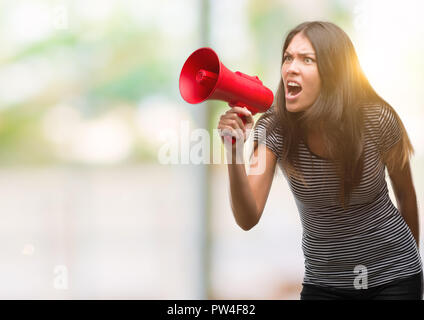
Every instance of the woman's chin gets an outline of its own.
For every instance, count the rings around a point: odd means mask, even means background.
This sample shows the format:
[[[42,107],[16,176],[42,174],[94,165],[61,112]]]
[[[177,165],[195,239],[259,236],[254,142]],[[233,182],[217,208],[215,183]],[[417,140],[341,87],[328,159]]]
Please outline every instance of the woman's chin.
[[[286,108],[288,112],[294,112],[292,113],[298,112],[303,110],[300,109],[302,109],[299,105],[295,104],[286,103]]]
[[[295,113],[304,111],[310,107],[311,105],[306,106],[303,104],[299,104],[298,102],[294,103],[290,103],[286,101],[286,108],[288,112]]]

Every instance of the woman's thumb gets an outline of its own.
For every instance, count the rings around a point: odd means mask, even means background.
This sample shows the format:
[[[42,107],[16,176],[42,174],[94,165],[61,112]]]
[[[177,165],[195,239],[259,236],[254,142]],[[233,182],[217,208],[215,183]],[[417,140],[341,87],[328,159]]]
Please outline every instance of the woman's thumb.
[[[246,112],[244,112],[245,116],[246,124],[252,123],[252,125],[254,121],[253,118],[252,114],[246,107],[242,108],[245,110],[242,110]]]

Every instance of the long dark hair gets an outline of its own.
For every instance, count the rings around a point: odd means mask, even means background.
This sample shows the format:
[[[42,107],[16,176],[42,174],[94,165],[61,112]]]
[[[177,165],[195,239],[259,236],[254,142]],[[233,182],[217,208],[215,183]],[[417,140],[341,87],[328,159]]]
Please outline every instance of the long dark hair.
[[[288,175],[299,179],[306,183],[296,165],[298,161],[298,147],[301,139],[306,139],[308,127],[319,125],[328,156],[336,162],[340,179],[340,193],[339,198],[341,205],[345,208],[350,199],[351,192],[361,181],[364,161],[363,156],[364,114],[362,109],[368,105],[378,104],[390,109],[398,121],[402,134],[402,142],[397,149],[397,155],[389,154],[381,154],[389,169],[399,165],[404,166],[413,152],[413,149],[401,120],[392,107],[377,94],[370,84],[362,70],[354,47],[348,36],[341,28],[330,22],[314,21],[300,24],[288,33],[282,51],[282,56],[295,35],[301,32],[311,42],[316,54],[319,74],[321,79],[321,90],[318,97],[311,107],[304,111],[295,113],[287,111],[286,107],[284,83],[281,77],[273,106],[274,110],[272,126],[267,129],[267,134],[273,131],[275,126],[279,126],[284,138],[283,148],[281,156],[283,168]],[[267,113],[260,117],[269,117],[273,114]]]

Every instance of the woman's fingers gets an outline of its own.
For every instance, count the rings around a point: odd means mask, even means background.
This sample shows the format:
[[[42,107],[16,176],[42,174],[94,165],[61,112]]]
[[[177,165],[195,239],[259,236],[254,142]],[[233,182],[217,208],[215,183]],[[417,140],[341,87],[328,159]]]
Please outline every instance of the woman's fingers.
[[[243,140],[247,140],[246,130],[251,129],[253,126],[254,121],[251,113],[248,109],[243,107],[234,106],[227,110],[225,114],[221,115],[219,123],[218,128],[221,132],[221,136],[231,136],[237,138],[243,138]],[[244,121],[239,117],[243,117]]]
[[[245,123],[253,123],[253,118],[251,112],[246,108],[237,107],[233,107],[225,113],[224,118],[235,119],[239,125],[240,128],[244,131],[245,131]],[[243,117],[243,120],[240,118]],[[242,121],[244,120],[245,122]]]
[[[253,124],[254,120],[253,119],[252,113],[245,107],[236,107],[238,106],[232,108],[226,112],[231,113],[236,113],[243,116],[244,119],[247,125],[248,124],[250,123]]]
[[[244,125],[241,119],[236,115],[223,115],[222,117],[221,115],[220,121],[219,123],[225,126],[232,127],[230,128],[237,129],[242,129],[240,130],[244,131]]]
[[[243,131],[234,120],[228,119],[230,120],[225,120],[221,121],[219,127],[218,125],[218,129],[221,129],[223,134],[226,135],[230,135],[234,137],[239,137],[243,136]]]
[[[228,111],[227,109],[227,113],[239,113],[244,115],[247,116],[250,114],[251,116],[251,112],[245,107],[241,107],[235,106],[233,107],[231,107]]]
[[[236,115],[230,118],[223,118],[221,121],[223,125],[230,127],[236,130],[238,129],[243,131],[243,132],[245,131],[245,127],[240,117]]]

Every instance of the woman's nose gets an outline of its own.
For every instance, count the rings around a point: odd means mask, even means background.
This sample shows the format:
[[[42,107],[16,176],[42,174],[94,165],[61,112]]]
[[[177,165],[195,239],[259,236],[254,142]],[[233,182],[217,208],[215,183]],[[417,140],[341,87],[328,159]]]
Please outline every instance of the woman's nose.
[[[288,66],[286,70],[287,73],[299,73],[299,69],[297,63],[296,59],[295,61],[294,59]]]

